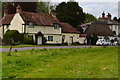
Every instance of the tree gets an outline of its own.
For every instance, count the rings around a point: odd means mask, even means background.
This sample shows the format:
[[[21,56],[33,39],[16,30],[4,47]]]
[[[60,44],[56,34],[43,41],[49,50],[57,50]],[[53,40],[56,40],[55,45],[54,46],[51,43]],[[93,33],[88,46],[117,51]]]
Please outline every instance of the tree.
[[[61,3],[58,5],[57,5],[56,9],[57,15],[56,16],[61,22],[65,22],[68,23],[74,27],[78,29],[79,27],[77,26],[84,22],[85,18],[85,14],[83,13],[83,9],[79,6],[77,2],[69,2],[65,3],[67,2],[63,2]]]
[[[113,20],[118,21],[117,17],[114,17]]]
[[[19,4],[24,12],[25,11],[36,12],[37,8],[37,2],[6,2],[4,3],[3,1],[3,8],[7,10],[9,14],[13,14],[16,13],[16,8]],[[31,5],[32,5],[32,6],[31,7]],[[4,11],[3,10],[3,12],[4,12]]]
[[[85,14],[86,19],[85,20],[86,24],[88,22],[90,22],[97,19],[97,18],[92,15],[93,14],[86,13],[88,14]]]
[[[48,5],[44,2],[38,2],[37,5],[37,12],[40,13],[49,13],[49,9]]]

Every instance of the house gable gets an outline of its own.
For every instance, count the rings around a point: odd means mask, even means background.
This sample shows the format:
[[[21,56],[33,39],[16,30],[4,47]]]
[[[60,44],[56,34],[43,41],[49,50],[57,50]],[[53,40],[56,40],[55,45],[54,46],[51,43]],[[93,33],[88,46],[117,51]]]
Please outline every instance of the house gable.
[[[23,33],[23,24],[25,23],[19,13],[15,14],[15,15],[12,20],[10,24],[12,24],[10,26],[10,30],[17,30],[21,33]]]

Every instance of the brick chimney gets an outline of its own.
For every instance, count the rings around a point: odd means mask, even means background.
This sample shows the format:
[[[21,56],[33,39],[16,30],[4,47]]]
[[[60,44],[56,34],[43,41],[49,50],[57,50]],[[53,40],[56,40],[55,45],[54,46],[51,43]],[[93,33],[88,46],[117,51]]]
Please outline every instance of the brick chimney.
[[[21,13],[22,11],[21,7],[18,3],[18,6],[16,8],[16,13]]]
[[[56,17],[56,13],[57,14],[55,10],[51,10],[50,14],[54,17]]]
[[[103,20],[105,18],[105,14],[103,10],[102,16]]]
[[[8,15],[8,12],[6,8],[4,10],[4,16]]]
[[[108,16],[108,19],[111,19],[112,16],[109,12],[107,16]]]

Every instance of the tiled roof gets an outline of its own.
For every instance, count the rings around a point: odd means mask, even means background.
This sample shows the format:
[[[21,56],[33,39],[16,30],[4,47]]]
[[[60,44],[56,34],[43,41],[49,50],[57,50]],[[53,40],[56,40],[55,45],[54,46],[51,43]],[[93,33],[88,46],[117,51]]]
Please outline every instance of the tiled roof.
[[[38,25],[43,25],[46,26],[44,25],[48,26],[46,25],[52,26],[54,22],[55,23],[60,23],[58,19],[55,17],[54,17],[50,14],[34,13],[32,12],[24,12],[24,11],[20,14],[23,20],[24,20],[27,25],[29,21],[30,22],[33,22]]]
[[[50,26],[54,25],[52,24],[54,23],[58,23],[59,24],[60,23],[58,19],[55,17],[54,17],[50,14],[46,14],[38,13],[28,12],[22,11],[20,14],[20,15],[24,21],[26,25],[27,24],[30,22],[33,22],[37,25]],[[13,18],[14,14],[9,14],[4,17],[6,18],[3,18],[2,23],[3,24],[10,24],[10,23]]]
[[[14,14],[9,14],[5,16],[0,20],[1,25],[2,24],[10,24],[10,23],[12,20],[14,16]]]
[[[69,24],[67,23],[60,23],[62,27],[62,32],[65,33],[81,33],[79,31]]]

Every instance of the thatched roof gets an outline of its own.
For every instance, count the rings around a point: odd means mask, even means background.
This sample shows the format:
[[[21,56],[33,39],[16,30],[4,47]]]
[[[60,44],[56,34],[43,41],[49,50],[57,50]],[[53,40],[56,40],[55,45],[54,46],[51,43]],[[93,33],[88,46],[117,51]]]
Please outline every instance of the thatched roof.
[[[90,35],[96,34],[100,36],[113,36],[113,34],[112,30],[110,30],[109,26],[108,26],[106,21],[100,20],[97,20],[93,21],[91,25],[88,27],[84,33]]]

